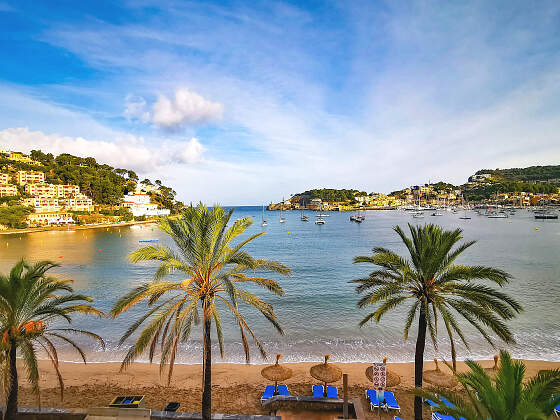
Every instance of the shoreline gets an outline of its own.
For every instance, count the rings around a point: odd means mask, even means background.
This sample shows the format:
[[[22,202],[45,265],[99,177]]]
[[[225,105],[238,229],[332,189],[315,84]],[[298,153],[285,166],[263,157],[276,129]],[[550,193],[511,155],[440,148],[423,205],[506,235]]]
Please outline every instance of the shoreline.
[[[40,232],[55,231],[72,231],[94,229],[106,228],[119,227],[125,227],[134,225],[147,224],[157,223],[159,220],[146,220],[144,221],[136,221],[117,223],[111,223],[101,224],[82,226],[68,226],[64,227],[60,226],[52,227],[30,228],[20,229],[11,229],[4,231],[0,231],[0,235],[7,235],[24,234]]]
[[[179,411],[200,412],[200,401],[202,389],[202,364],[175,365],[172,382],[167,386],[167,369],[161,377],[158,364],[133,362],[125,371],[120,372],[120,362],[104,362],[88,364],[68,362],[60,362],[60,370],[65,382],[64,399],[60,399],[57,377],[50,362],[42,359],[39,363],[41,398],[41,407],[77,409],[106,406],[118,395],[145,395],[146,408],[161,410],[170,400],[182,403]],[[259,374],[264,365],[248,364],[217,363],[212,365],[212,387],[213,413],[269,414],[261,407],[260,398],[265,386],[271,383]],[[413,406],[413,397],[410,391],[414,386],[414,363],[388,363],[388,369],[401,377],[401,383],[395,387],[389,388],[395,395],[400,405],[403,418],[412,418]],[[365,370],[371,363],[339,363],[331,361],[349,376],[349,393],[352,398],[361,398],[365,408],[364,390],[372,387],[365,375]],[[282,364],[292,369],[293,376],[282,383],[287,384],[292,395],[311,395],[311,385],[318,382],[309,375],[309,370],[316,362]],[[37,397],[31,392],[23,373],[20,377],[20,389],[19,406],[24,407],[37,407]],[[560,362],[547,362],[526,360],[526,378],[530,378],[543,369],[560,368]],[[493,360],[480,361],[483,368],[493,367]],[[379,414],[367,411],[366,419],[377,419]],[[425,362],[424,371],[434,369],[434,362]],[[465,371],[465,362],[458,362],[458,371]],[[341,392],[342,379],[332,384]],[[440,369],[446,373],[451,373],[448,367],[440,363]],[[21,373],[24,367],[19,360]],[[430,415],[427,407],[426,415]]]

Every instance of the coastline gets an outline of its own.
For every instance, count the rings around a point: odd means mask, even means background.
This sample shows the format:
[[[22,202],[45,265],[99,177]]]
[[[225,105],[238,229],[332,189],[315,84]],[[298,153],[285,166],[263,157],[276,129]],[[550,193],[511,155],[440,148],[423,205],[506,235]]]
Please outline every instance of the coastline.
[[[81,409],[98,406],[107,406],[116,395],[145,395],[146,407],[155,410],[160,410],[170,401],[177,401],[181,403],[180,411],[195,412],[200,411],[201,384],[202,383],[201,364],[191,365],[175,365],[172,383],[167,387],[166,373],[160,377],[158,364],[132,363],[124,372],[120,372],[120,364],[115,362],[84,364],[68,362],[60,362],[60,368],[65,384],[64,399],[61,401],[58,389],[58,380],[50,362],[44,360],[39,361],[41,396],[41,406]],[[265,386],[270,383],[259,374],[264,365],[256,364],[237,364],[217,363],[212,365],[213,397],[213,412],[220,413],[268,414],[261,408],[260,399]],[[409,392],[413,387],[414,363],[388,363],[388,368],[401,376],[401,383],[390,390],[394,392],[402,408],[401,412],[404,418],[411,418],[413,397]],[[309,368],[319,362],[285,363],[284,365],[292,369],[294,375],[285,382],[293,395],[311,395],[311,385],[317,382],[309,374]],[[340,363],[332,362],[349,375],[349,394],[355,398],[362,398],[365,404],[364,390],[371,386],[364,373],[370,363]],[[542,369],[560,368],[560,362],[549,362],[526,360],[527,378],[531,378]],[[20,406],[37,407],[37,399],[26,384],[24,374],[20,381]],[[483,367],[493,367],[493,360],[479,361]],[[425,362],[424,370],[434,369],[434,362]],[[459,371],[465,371],[465,362],[458,362]],[[441,362],[440,369],[447,373],[451,371]],[[333,384],[341,391],[342,379]],[[368,413],[370,419],[377,418],[377,413]]]
[[[4,231],[0,231],[0,235],[8,235],[23,234],[40,232],[49,231],[66,231],[70,230],[72,231],[104,228],[121,227],[144,224],[150,224],[157,223],[157,220],[147,220],[143,221],[137,221],[117,223],[111,223],[91,225],[79,226],[73,226],[67,227],[57,226],[36,228],[16,229],[11,229]]]

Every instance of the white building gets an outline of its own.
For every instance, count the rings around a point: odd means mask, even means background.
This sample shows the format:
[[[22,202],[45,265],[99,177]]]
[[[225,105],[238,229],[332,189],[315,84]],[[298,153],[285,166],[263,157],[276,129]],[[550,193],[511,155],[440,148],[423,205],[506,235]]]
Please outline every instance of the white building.
[[[158,209],[157,204],[151,204],[149,195],[144,194],[129,194],[124,197],[123,203],[123,207],[128,208],[132,213],[134,217],[149,216],[167,216],[170,214],[170,210],[166,209]]]

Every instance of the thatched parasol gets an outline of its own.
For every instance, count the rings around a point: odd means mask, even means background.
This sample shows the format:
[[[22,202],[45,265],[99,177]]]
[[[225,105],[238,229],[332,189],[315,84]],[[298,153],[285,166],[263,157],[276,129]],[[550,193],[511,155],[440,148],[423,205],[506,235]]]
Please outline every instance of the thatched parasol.
[[[274,381],[275,385],[274,395],[278,395],[277,386],[278,382],[288,379],[292,376],[292,371],[290,368],[280,365],[279,364],[279,360],[282,356],[282,354],[277,354],[276,359],[276,364],[266,367],[261,370],[261,375],[265,378],[269,380]]]
[[[320,381],[324,383],[324,395],[326,398],[327,384],[338,381],[342,376],[342,371],[338,367],[328,364],[328,361],[331,355],[325,355],[325,359],[324,363],[312,366],[310,369],[311,376]]]
[[[386,372],[386,387],[393,387],[397,385],[401,382],[401,377],[397,374],[395,373],[391,370],[387,369]],[[366,377],[371,381],[373,381],[373,366],[369,366],[366,370],[365,373]],[[386,364],[387,362],[387,358],[383,358],[383,363]]]
[[[440,387],[451,388],[455,387],[458,383],[455,377],[451,375],[445,373],[440,370],[439,367],[437,358],[433,358],[436,366],[435,370],[428,370],[423,372],[423,380],[433,385]]]
[[[499,356],[498,355],[494,355],[494,366],[490,368],[486,368],[484,369],[485,371],[492,379],[495,378],[495,377],[498,367]]]

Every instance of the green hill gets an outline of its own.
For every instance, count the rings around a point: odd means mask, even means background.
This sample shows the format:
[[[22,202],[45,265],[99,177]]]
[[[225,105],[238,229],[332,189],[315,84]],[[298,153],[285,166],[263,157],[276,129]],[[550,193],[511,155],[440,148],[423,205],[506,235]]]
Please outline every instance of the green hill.
[[[485,169],[477,171],[476,174],[491,173],[496,180],[509,181],[534,182],[548,182],[558,184],[560,184],[560,165],[550,165],[546,166],[533,166],[524,168],[497,169],[493,170]]]
[[[82,193],[92,198],[95,204],[112,206],[120,204],[124,194],[134,191],[139,178],[135,171],[119,168],[114,168],[109,165],[99,163],[92,157],[83,158],[67,154],[61,154],[55,157],[52,153],[45,153],[39,150],[33,150],[30,154],[31,158],[42,165],[35,165],[9,160],[6,155],[0,155],[0,171],[4,172],[13,173],[19,170],[30,170],[41,171],[45,173],[45,182],[55,184],[67,184],[78,185]],[[156,181],[158,192],[151,193],[153,202],[175,211],[183,204],[175,200],[175,191],[171,188],[162,185],[160,181]],[[152,184],[148,179],[141,182]]]

